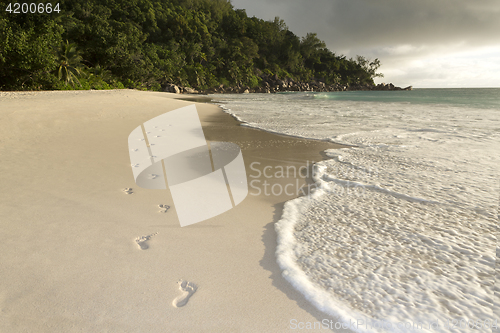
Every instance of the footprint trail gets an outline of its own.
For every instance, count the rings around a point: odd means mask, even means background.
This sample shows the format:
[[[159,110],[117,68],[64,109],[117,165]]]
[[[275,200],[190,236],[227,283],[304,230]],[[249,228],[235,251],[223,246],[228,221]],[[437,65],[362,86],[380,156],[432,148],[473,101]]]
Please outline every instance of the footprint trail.
[[[182,294],[174,299],[172,303],[174,307],[178,308],[186,305],[190,297],[196,292],[197,288],[197,287],[194,283],[183,280],[179,280],[181,281],[178,281],[179,289],[182,293]]]
[[[144,236],[138,237],[135,240],[141,250],[145,250],[149,248],[149,246],[147,243],[147,241],[151,239],[154,236],[158,234],[158,232],[156,232],[156,233]]]
[[[132,188],[124,188],[122,191],[126,194],[133,194]]]
[[[162,209],[158,212],[162,213],[166,213],[170,207],[170,206],[165,204],[161,204],[157,206]]]

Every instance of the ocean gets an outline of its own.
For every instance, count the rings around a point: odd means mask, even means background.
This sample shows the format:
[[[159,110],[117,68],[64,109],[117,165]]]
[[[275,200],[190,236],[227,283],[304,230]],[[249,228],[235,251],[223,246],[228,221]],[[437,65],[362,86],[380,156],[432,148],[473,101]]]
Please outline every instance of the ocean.
[[[321,311],[345,322],[357,322],[350,328],[362,332],[450,332],[465,332],[471,329],[491,331],[491,326],[500,325],[498,312],[494,314],[495,263],[497,259],[498,210],[500,194],[500,88],[486,89],[415,89],[411,91],[356,91],[350,92],[210,95],[224,110],[242,121],[243,125],[283,134],[347,144],[349,148],[326,150],[327,159],[314,165],[315,189],[311,195],[297,198],[286,202],[281,220],[276,223],[277,238],[277,261],[285,278]]]

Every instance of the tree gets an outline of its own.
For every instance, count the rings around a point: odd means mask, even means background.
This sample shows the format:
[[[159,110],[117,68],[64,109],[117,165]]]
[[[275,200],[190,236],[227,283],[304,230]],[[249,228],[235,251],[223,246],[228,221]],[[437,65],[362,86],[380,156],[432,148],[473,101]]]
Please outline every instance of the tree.
[[[80,69],[82,58],[76,48],[76,44],[70,44],[67,40],[66,43],[61,43],[60,48],[56,52],[58,60],[58,66],[57,71],[59,79],[64,81],[65,85],[69,84],[74,85],[76,81],[77,84],[81,86],[78,76],[80,75]]]
[[[368,59],[362,56],[357,55],[356,57],[356,61],[358,65],[360,65],[363,70],[369,75],[370,79],[372,79],[376,77],[383,77],[385,76],[381,73],[376,73],[376,72],[381,65],[380,61],[377,57],[375,60],[371,61]]]
[[[300,43],[301,52],[304,58],[314,57],[314,56],[318,54],[320,50],[325,49],[326,49],[326,44],[317,37],[317,33],[307,33],[306,37],[302,37],[301,44]]]
[[[114,0],[59,0],[64,11],[42,15],[9,15],[0,18],[0,64],[0,90],[48,89],[69,88],[76,85],[86,89],[95,85],[102,87],[109,85],[156,89],[169,83],[191,85],[195,88],[209,88],[221,85],[258,85],[264,75],[303,81],[318,79],[328,84],[337,83],[354,83],[373,84],[372,78],[382,75],[376,72],[380,64],[379,60],[370,61],[362,57],[348,60],[331,52],[315,33],[310,33],[301,38],[293,34],[279,17],[269,21],[247,16],[245,10],[234,9],[230,0],[132,0],[124,3]],[[53,49],[53,45],[61,45],[57,51]],[[86,66],[82,68],[80,64],[83,58]]]

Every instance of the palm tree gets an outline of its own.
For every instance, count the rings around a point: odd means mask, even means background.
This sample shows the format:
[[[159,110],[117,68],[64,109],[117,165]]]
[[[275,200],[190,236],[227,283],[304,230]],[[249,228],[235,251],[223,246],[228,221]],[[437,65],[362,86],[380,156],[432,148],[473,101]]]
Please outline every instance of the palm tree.
[[[66,43],[61,43],[60,49],[56,51],[57,56],[59,65],[57,70],[59,79],[64,81],[66,85],[69,84],[74,85],[75,82],[81,85],[77,77],[80,75],[80,65],[82,58],[76,48],[75,44],[70,44],[67,40]]]
[[[95,67],[91,68],[88,70],[90,74],[91,75],[96,77],[103,81],[109,81],[112,79],[111,72],[102,67],[98,64]]]

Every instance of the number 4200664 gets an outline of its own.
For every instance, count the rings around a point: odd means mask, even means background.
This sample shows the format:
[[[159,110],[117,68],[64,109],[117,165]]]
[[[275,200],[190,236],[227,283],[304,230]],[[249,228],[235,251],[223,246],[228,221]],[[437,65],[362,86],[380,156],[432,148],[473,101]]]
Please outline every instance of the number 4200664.
[[[49,14],[53,12],[60,13],[59,3],[56,3],[54,7],[51,3],[13,3],[9,3],[6,9],[7,12],[15,14],[24,13],[22,14],[32,13],[30,14],[41,13],[39,14],[45,13]]]

